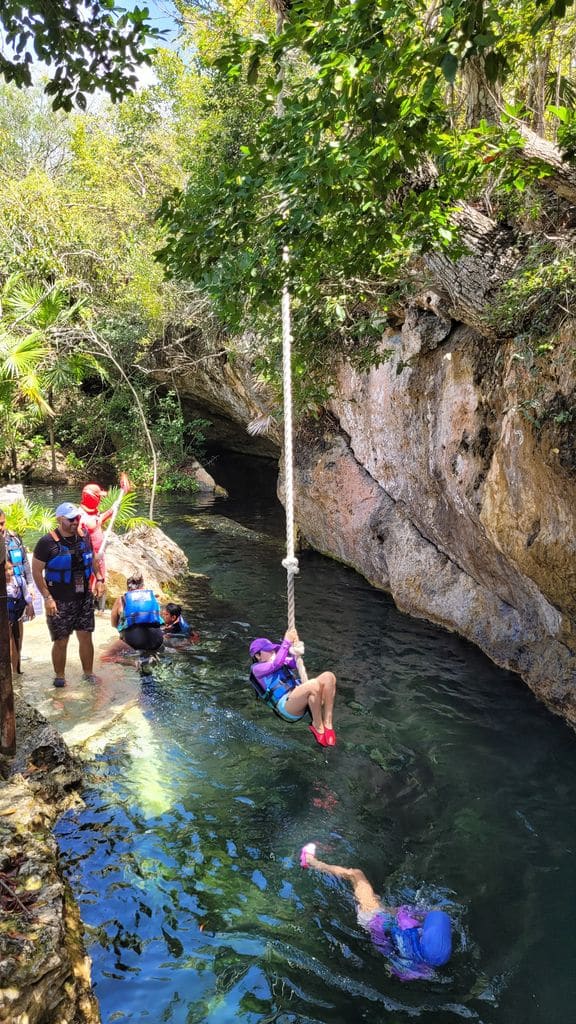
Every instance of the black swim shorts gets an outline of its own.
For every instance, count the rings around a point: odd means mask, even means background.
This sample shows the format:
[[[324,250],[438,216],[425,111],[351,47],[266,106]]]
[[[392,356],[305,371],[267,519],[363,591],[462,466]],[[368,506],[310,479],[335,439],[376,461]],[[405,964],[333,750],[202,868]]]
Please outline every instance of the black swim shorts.
[[[53,641],[67,637],[76,631],[84,631],[93,632],[95,627],[94,608],[94,596],[89,592],[71,601],[56,601],[58,612],[55,616],[46,616],[47,623],[50,635]]]
[[[162,646],[163,640],[163,633],[161,627],[147,624],[135,624],[120,633],[122,640],[134,649],[138,651],[145,651],[152,652],[157,650]]]

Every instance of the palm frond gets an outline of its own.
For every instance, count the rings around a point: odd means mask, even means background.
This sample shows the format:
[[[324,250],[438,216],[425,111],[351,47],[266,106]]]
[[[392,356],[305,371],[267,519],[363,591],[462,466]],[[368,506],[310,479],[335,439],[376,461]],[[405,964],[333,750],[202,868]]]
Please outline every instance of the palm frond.
[[[123,521],[122,525],[126,531],[141,527],[154,527],[158,525],[157,522],[146,517],[140,516],[134,516]]]
[[[54,416],[54,412],[44,395],[42,383],[39,377],[35,373],[31,372],[19,377],[18,384],[18,395],[25,400],[36,405],[45,415],[50,417]]]
[[[17,379],[30,370],[37,367],[48,351],[39,332],[31,332],[27,335],[19,336],[6,333],[0,336],[0,376]]]
[[[571,107],[576,107],[576,79],[567,75],[561,74],[558,79],[556,74],[551,74],[546,81],[546,102],[552,104],[558,101],[564,106]]]
[[[25,498],[13,503],[6,508],[6,521],[8,529],[23,537],[28,532],[48,532],[56,527],[56,520],[51,510],[39,504],[31,502]]]
[[[117,487],[111,487],[108,492],[107,496],[103,497],[100,507],[101,511],[105,511],[113,505],[122,495],[116,520],[117,525],[125,527],[127,522],[135,517],[136,505],[136,495],[134,492],[124,493]]]

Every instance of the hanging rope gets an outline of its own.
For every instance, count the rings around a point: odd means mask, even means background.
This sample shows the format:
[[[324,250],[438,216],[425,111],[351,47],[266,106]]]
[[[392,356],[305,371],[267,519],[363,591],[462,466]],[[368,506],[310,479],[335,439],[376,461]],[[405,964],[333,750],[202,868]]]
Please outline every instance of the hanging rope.
[[[292,333],[291,328],[291,301],[288,280],[288,267],[290,260],[289,248],[285,245],[282,250],[282,260],[284,271],[281,304],[283,369],[284,456],[285,500],[286,528],[286,556],[281,563],[287,572],[287,620],[289,629],[296,629],[295,596],[294,578],[299,572],[298,560],[295,554],[293,467],[292,375],[291,360]],[[276,115],[280,120],[284,114],[284,91],[283,70],[281,66],[277,75],[280,86],[276,99]],[[307,682],[308,678],[302,657],[304,650],[303,644],[294,649],[300,682]],[[277,10],[277,35],[282,31],[286,13],[284,7],[280,6]],[[286,197],[282,196],[280,204],[280,213],[285,221],[288,216],[288,205]]]
[[[283,382],[284,428],[284,464],[286,531],[286,556],[281,563],[287,572],[287,616],[289,629],[296,629],[295,596],[294,576],[299,572],[298,560],[295,554],[293,461],[292,379],[291,374],[291,309],[290,294],[287,277],[287,267],[290,260],[288,246],[283,246],[282,259],[285,269],[281,304],[282,326]],[[302,682],[307,682],[307,674],[301,654],[295,653],[299,677]]]

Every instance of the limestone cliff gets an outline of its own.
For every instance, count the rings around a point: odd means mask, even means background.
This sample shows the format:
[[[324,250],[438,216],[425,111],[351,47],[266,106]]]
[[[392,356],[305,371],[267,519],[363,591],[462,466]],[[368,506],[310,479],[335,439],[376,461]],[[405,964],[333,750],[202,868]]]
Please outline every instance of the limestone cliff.
[[[357,373],[347,364],[340,366],[334,397],[319,419],[300,422],[295,440],[296,459],[295,480],[297,518],[302,534],[315,548],[354,567],[375,585],[389,590],[400,609],[456,631],[483,649],[496,663],[519,673],[550,708],[576,724],[576,646],[574,623],[576,608],[576,456],[572,422],[576,412],[575,348],[568,329],[543,359],[515,341],[492,340],[467,327],[415,306],[408,311],[401,333],[384,337],[381,346],[394,354],[368,373]],[[248,420],[274,411],[252,387],[248,359],[225,367],[226,388],[217,388],[217,374],[203,375],[196,361],[193,375],[180,377],[180,388],[198,412],[219,401],[219,417],[229,423],[221,443],[245,452],[251,442],[244,428]],[[158,379],[170,379],[170,368],[157,367]]]

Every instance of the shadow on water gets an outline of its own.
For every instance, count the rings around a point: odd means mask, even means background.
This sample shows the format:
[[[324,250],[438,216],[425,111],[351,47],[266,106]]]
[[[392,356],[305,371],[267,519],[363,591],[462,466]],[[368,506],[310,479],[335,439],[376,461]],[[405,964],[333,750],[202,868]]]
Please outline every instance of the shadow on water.
[[[338,748],[326,752],[315,746],[304,725],[286,726],[255,702],[246,683],[248,639],[257,634],[281,635],[285,618],[284,576],[275,547],[213,531],[190,530],[182,516],[198,514],[198,504],[163,502],[163,526],[188,552],[192,568],[212,576],[213,598],[190,614],[203,639],[190,655],[172,652],[142,684],[140,704],[90,763],[86,809],[63,818],[58,835],[71,881],[81,906],[104,1021],[228,1024],[232,1022],[366,1022],[394,1024],[419,1018],[430,1024],[467,1020],[496,1024],[539,1024],[572,1019],[576,985],[571,965],[571,910],[576,894],[572,865],[575,828],[573,734],[538,705],[525,687],[457,638],[399,614],[387,596],[374,590],[353,573],[310,552],[302,557],[297,589],[298,615],[306,641],[308,670],[332,666],[339,676]],[[324,859],[362,867],[388,903],[444,904],[455,922],[455,957],[432,981],[404,983],[388,974],[385,963],[356,921],[353,900],[343,883],[298,867],[299,848],[314,838]],[[229,502],[209,502],[202,514],[234,516],[245,526],[266,529],[266,502],[255,508],[234,494]],[[271,507],[274,533],[278,509]]]

